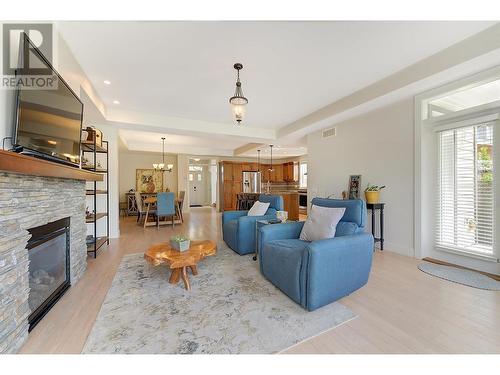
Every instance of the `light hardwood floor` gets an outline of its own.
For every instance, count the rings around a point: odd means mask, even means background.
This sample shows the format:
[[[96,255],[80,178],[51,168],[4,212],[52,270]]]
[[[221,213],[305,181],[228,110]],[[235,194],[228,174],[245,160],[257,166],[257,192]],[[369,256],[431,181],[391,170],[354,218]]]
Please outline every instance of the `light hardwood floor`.
[[[418,260],[398,255],[394,253],[376,251],[370,280],[364,288],[339,301],[359,315],[354,320],[288,349],[285,353],[500,353],[500,293],[470,288],[429,276],[417,269]],[[221,237],[220,215],[209,207],[192,209],[185,217],[185,223],[172,228],[168,226],[144,228],[136,224],[134,217],[121,219],[121,238],[112,241],[108,249],[101,252],[96,260],[89,258],[88,270],[80,281],[70,289],[31,333],[21,353],[80,353],[94,322],[123,255],[132,253],[143,252],[149,244],[167,240],[174,233],[186,233],[192,238],[210,238],[216,240]]]

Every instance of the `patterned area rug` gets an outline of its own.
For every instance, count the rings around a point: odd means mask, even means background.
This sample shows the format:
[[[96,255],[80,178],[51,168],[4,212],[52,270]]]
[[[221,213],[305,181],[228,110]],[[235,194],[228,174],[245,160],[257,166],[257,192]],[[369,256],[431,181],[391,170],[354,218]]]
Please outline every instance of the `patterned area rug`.
[[[276,353],[304,340],[337,326],[354,318],[355,314],[340,303],[334,303],[309,313],[295,303],[261,276],[257,262],[253,261],[251,256],[239,256],[222,243],[218,243],[218,255],[202,260],[198,265],[198,276],[190,276],[192,291],[184,290],[182,280],[176,285],[168,284],[169,270],[165,266],[153,267],[143,259],[143,253],[125,256],[120,266],[85,345],[82,353],[215,353],[219,354],[234,353]]]
[[[496,291],[500,291],[500,282],[480,273],[474,271],[462,269],[455,267],[437,264],[429,262],[423,262],[418,265],[419,269],[424,272],[433,276],[441,278],[446,280],[475,288]]]

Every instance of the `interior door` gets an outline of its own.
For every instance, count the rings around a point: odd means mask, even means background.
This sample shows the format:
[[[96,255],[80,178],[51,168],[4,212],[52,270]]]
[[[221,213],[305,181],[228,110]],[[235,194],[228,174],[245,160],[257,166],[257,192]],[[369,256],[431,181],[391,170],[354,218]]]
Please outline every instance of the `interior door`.
[[[205,194],[206,188],[204,178],[204,173],[201,171],[190,171],[188,177],[190,193],[190,205],[192,206],[201,205],[205,204]]]

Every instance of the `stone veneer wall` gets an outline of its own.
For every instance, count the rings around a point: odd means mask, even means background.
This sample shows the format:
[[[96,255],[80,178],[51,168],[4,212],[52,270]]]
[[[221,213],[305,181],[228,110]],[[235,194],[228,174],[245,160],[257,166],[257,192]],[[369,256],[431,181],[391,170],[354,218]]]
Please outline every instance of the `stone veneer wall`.
[[[0,173],[0,353],[14,353],[19,350],[27,338],[28,332],[28,318],[30,311],[28,304],[29,285],[28,280],[28,252],[26,248],[30,236],[27,229],[46,224],[70,216],[70,235],[71,239],[70,262],[71,282],[73,286],[81,277],[86,269],[86,258],[85,187],[85,181],[21,175],[9,173]]]

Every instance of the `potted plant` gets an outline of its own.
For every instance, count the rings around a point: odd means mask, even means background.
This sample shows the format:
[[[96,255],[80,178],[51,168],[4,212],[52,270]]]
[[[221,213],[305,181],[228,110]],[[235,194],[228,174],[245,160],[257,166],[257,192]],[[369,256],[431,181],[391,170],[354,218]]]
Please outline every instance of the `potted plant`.
[[[380,186],[376,185],[371,185],[369,182],[365,190],[365,194],[366,202],[371,204],[378,203],[379,201],[380,191],[385,188],[385,185]]]
[[[190,239],[187,237],[183,235],[175,235],[170,238],[170,245],[172,248],[182,252],[182,251],[186,251],[189,250],[190,246]]]

